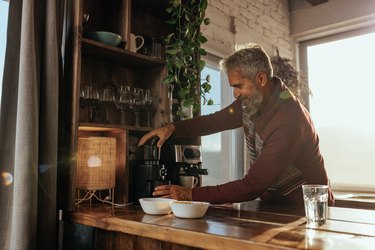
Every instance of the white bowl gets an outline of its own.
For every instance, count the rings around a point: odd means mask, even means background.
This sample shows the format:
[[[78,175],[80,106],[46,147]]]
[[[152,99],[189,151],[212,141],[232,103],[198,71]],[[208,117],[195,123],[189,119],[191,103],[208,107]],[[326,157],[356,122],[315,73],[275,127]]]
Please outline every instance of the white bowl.
[[[183,218],[200,218],[204,216],[210,204],[211,203],[204,202],[184,201],[171,201],[170,204],[173,213],[176,217]]]
[[[163,214],[167,214],[171,213],[171,210],[169,202],[174,201],[176,201],[174,199],[162,198],[140,198],[139,201],[144,212],[148,214],[159,215]]]

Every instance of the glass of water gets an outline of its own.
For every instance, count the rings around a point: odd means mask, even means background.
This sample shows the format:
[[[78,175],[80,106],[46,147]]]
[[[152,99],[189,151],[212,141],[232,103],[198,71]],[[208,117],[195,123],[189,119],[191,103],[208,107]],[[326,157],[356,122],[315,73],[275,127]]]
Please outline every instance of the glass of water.
[[[328,203],[328,185],[302,185],[303,193],[304,203],[307,220],[309,225],[321,225],[325,223],[327,217]]]

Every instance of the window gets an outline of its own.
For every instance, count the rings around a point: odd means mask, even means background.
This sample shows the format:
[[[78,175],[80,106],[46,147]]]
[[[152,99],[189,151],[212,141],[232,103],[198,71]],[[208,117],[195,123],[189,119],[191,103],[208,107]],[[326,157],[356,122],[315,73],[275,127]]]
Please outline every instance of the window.
[[[375,192],[375,162],[373,157],[375,150],[375,100],[374,96],[375,90],[375,82],[372,76],[374,70],[375,46],[375,30],[364,30],[360,32],[343,34],[323,39],[303,43],[301,54],[305,56],[308,67],[309,86],[313,94],[310,99],[310,112],[320,138],[320,145],[331,184],[334,190],[345,190]]]
[[[202,168],[208,169],[209,175],[202,178],[203,185],[214,185],[224,183],[239,178],[243,176],[243,137],[241,129],[230,131],[226,131],[202,137]],[[210,55],[205,58],[206,66],[201,74],[203,81],[209,73],[212,87],[210,93],[206,96],[214,100],[214,105],[210,106],[206,105],[201,105],[201,114],[203,115],[216,112],[232,103],[234,99],[232,89],[230,88],[225,76],[219,69],[219,58]]]
[[[0,104],[1,106],[2,87],[3,75],[4,65],[5,55],[6,41],[8,14],[9,3],[4,1],[0,1],[0,35],[1,33],[0,40]]]

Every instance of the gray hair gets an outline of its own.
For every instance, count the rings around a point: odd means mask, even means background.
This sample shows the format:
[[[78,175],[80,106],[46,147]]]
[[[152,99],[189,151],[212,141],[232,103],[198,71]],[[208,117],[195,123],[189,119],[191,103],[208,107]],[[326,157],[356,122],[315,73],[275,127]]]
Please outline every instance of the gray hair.
[[[250,45],[242,45],[238,47],[238,50],[228,57],[220,61],[220,65],[222,70],[226,72],[236,70],[240,70],[243,77],[246,77],[254,81],[256,76],[260,72],[264,72],[270,80],[273,75],[273,70],[270,58],[262,47],[262,46],[255,44]]]

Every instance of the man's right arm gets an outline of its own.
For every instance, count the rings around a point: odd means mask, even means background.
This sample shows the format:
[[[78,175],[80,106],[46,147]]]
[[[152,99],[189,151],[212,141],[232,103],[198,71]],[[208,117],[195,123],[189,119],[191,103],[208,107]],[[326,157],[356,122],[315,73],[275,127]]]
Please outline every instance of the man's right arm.
[[[201,136],[236,128],[242,126],[242,114],[241,105],[240,101],[236,101],[227,107],[219,111],[209,115],[195,117],[191,119],[178,121],[157,129],[153,130],[142,137],[137,146],[141,146],[153,137],[157,136],[159,139],[157,146],[160,147],[173,133],[177,136]]]
[[[174,133],[178,136],[202,136],[220,132],[225,130],[234,129],[242,126],[242,117],[241,102],[237,100],[235,102],[223,109],[212,114],[195,117],[191,119],[174,122],[175,128]]]

